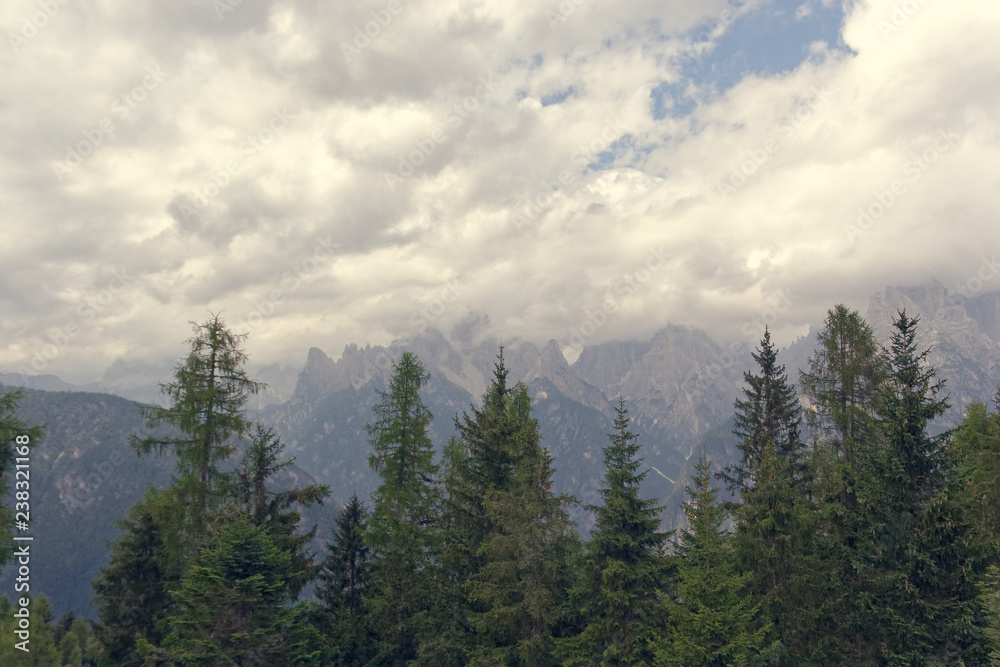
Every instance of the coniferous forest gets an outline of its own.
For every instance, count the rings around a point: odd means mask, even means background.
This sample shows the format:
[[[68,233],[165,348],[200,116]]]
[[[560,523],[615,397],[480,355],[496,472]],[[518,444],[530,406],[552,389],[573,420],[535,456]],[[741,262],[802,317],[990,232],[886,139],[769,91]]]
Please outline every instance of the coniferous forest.
[[[293,462],[272,426],[249,420],[243,408],[262,386],[245,373],[245,339],[215,316],[197,327],[172,382],[163,387],[167,407],[146,407],[144,415],[154,435],[132,437],[130,457],[176,456],[177,467],[169,487],[152,490],[122,518],[108,561],[93,584],[100,620],[53,616],[43,596],[33,599],[31,653],[17,651],[12,601],[0,597],[0,665],[478,665],[622,665],[679,666],[766,665],[1000,665],[1000,414],[996,406],[973,403],[957,428],[939,434],[930,424],[948,408],[948,393],[917,341],[920,319],[899,311],[885,347],[857,312],[839,305],[829,311],[806,371],[790,379],[765,329],[735,408],[741,459],[714,475],[704,453],[687,485],[684,526],[668,533],[661,528],[661,499],[642,497],[643,435],[633,431],[627,398],[620,398],[604,452],[604,481],[589,541],[583,541],[569,515],[578,500],[552,490],[555,461],[542,441],[526,387],[509,381],[502,346],[481,405],[455,417],[455,432],[438,458],[427,431],[432,417],[421,396],[429,376],[417,356],[403,352],[368,422],[368,465],[382,480],[375,494],[327,510],[338,516],[332,535],[302,525],[300,510],[325,502],[332,490],[321,484],[278,490],[273,479]],[[16,434],[45,435],[18,418],[15,392],[0,396],[0,467],[5,495],[12,490]],[[325,560],[315,557],[320,543],[328,546]]]

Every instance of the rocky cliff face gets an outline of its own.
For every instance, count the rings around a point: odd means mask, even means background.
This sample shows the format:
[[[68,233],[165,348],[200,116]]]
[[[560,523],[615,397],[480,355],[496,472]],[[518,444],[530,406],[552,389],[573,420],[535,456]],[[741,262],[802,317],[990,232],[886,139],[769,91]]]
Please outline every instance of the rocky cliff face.
[[[866,318],[881,342],[887,345],[891,335],[893,318],[904,308],[909,316],[919,316],[918,341],[922,348],[931,347],[927,362],[938,370],[938,378],[945,381],[945,392],[950,395],[951,408],[939,421],[944,425],[951,426],[958,422],[972,400],[990,403],[1000,381],[1000,295],[988,294],[967,298],[951,293],[938,281],[931,281],[921,286],[906,289],[891,287],[872,297]]]

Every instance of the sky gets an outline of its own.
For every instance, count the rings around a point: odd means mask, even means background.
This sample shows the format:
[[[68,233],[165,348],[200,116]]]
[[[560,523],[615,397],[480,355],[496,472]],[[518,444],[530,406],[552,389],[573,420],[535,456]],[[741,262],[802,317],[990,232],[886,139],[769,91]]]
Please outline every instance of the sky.
[[[668,324],[702,327],[721,344],[748,340],[749,323],[766,320],[781,345],[800,337],[838,301],[864,310],[870,295],[888,285],[912,286],[936,277],[950,289],[999,290],[1000,120],[1000,4],[993,0],[570,0],[526,3],[521,0],[300,0],[4,0],[0,9],[0,369],[9,374],[55,374],[70,382],[95,381],[112,362],[173,363],[184,355],[192,324],[218,312],[240,334],[254,362],[301,366],[311,345],[337,356],[346,343],[381,344],[486,318],[491,335],[543,344],[554,338],[572,362],[583,346],[615,339],[644,339]]]

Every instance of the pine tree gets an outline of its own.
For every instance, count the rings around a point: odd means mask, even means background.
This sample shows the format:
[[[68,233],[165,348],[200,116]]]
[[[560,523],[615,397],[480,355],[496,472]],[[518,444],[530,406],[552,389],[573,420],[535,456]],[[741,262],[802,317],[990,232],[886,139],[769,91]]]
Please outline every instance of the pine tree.
[[[429,378],[422,365],[412,353],[404,352],[399,362],[395,364],[388,391],[381,394],[382,401],[374,408],[374,422],[368,426],[373,451],[368,465],[381,476],[382,482],[373,497],[373,508],[365,538],[372,553],[371,582],[365,602],[372,628],[377,636],[377,655],[372,664],[401,665],[416,657],[420,638],[431,633],[430,615],[435,587],[431,558],[434,548],[436,517],[438,502],[436,480],[437,468],[433,461],[433,447],[427,432],[432,416],[421,400],[419,391]]]
[[[751,660],[768,656],[771,649],[764,641],[770,625],[755,624],[758,608],[744,593],[752,575],[738,573],[730,536],[723,527],[726,511],[718,501],[718,490],[710,486],[709,463],[703,453],[692,477],[693,485],[686,488],[689,499],[683,506],[689,527],[683,531],[678,551],[678,582],[675,595],[663,601],[672,630],[664,634],[655,661],[657,667],[688,667],[750,664]]]
[[[283,491],[273,491],[267,487],[269,480],[292,465],[295,459],[283,459],[285,446],[272,427],[257,424],[251,444],[245,453],[235,476],[222,485],[224,492],[236,501],[235,511],[249,516],[253,524],[267,529],[279,550],[290,555],[293,571],[303,573],[287,582],[289,595],[296,599],[306,583],[315,577],[318,567],[311,565],[314,554],[308,551],[308,546],[315,535],[315,529],[302,535],[295,535],[301,516],[297,510],[287,511],[296,504],[306,507],[322,502],[331,493],[328,486],[315,484]]]
[[[139,653],[154,664],[217,665],[272,665],[319,664],[321,642],[318,632],[303,619],[299,609],[289,607],[288,580],[297,577],[290,555],[278,549],[265,527],[255,525],[245,514],[228,525],[203,548],[185,575],[179,588],[172,593],[175,606],[166,623],[169,633],[158,647],[139,640]]]
[[[918,318],[909,318],[903,310],[895,320],[891,346],[886,352],[887,381],[878,407],[880,447],[871,447],[858,486],[859,522],[863,525],[855,568],[861,573],[861,591],[877,604],[859,603],[860,616],[880,654],[877,658],[895,664],[934,661],[943,664],[988,665],[988,647],[983,635],[984,615],[975,573],[984,566],[975,550],[975,537],[959,503],[959,484],[945,446],[948,435],[930,436],[927,424],[948,409],[947,399],[938,399],[944,383],[936,381],[936,370],[926,365],[928,350],[918,351],[916,340]]]
[[[328,554],[321,568],[317,596],[321,606],[315,622],[331,644],[332,664],[342,667],[365,664],[373,655],[373,641],[369,634],[367,619],[362,601],[369,578],[370,550],[365,544],[364,535],[367,528],[365,508],[355,493],[338,517],[334,541],[328,545]]]
[[[136,649],[138,639],[157,645],[163,638],[160,625],[170,608],[169,589],[179,582],[183,564],[167,559],[163,534],[173,532],[171,528],[163,528],[171,519],[173,502],[163,500],[164,493],[150,490],[143,500],[132,508],[127,519],[117,522],[123,534],[110,546],[111,558],[109,564],[102,569],[93,583],[100,620],[94,631],[105,653],[114,663],[125,667],[142,665],[143,661]]]
[[[217,465],[237,452],[234,439],[249,433],[251,424],[241,412],[248,398],[265,386],[250,379],[242,367],[248,358],[240,346],[247,336],[231,333],[219,316],[215,316],[195,328],[195,336],[189,340],[190,352],[185,362],[176,368],[175,381],[161,386],[171,403],[169,408],[150,406],[143,409],[149,426],[170,425],[182,432],[182,437],[164,437],[152,436],[142,439],[132,436],[132,446],[140,456],[152,451],[173,453],[177,456],[179,479],[174,483],[190,511],[190,536],[197,537],[204,531],[212,498],[217,485],[224,477]]]
[[[494,376],[482,399],[482,407],[455,419],[458,437],[452,437],[445,448],[443,459],[441,538],[437,558],[441,563],[443,577],[435,615],[440,633],[438,638],[426,641],[421,647],[422,665],[464,665],[477,640],[470,623],[470,614],[485,611],[485,605],[471,601],[467,595],[467,583],[479,570],[484,560],[480,550],[484,541],[495,527],[483,500],[491,490],[510,491],[517,458],[518,431],[527,431],[525,438],[530,436],[531,423],[518,423],[511,411],[513,388],[507,386],[507,371],[501,346],[494,368]]]
[[[834,636],[828,632],[834,612],[830,599],[833,587],[828,576],[833,566],[829,561],[827,541],[821,531],[816,508],[806,495],[792,472],[792,464],[768,442],[750,470],[756,483],[743,494],[743,502],[735,509],[736,527],[732,540],[738,570],[749,575],[747,590],[749,599],[761,609],[757,627],[771,627],[766,636],[778,664],[820,664],[837,660],[841,650]]]
[[[468,598],[478,610],[470,614],[470,624],[477,634],[477,646],[471,651],[470,665],[492,665],[497,664],[535,666],[555,664],[553,631],[567,611],[565,595],[569,580],[568,568],[575,537],[566,509],[573,501],[570,497],[551,493],[552,457],[540,444],[537,421],[530,416],[530,399],[525,386],[519,383],[511,393],[506,409],[513,438],[505,447],[514,462],[507,488],[489,488],[483,499],[483,508],[490,527],[477,553],[482,565],[467,581]]]
[[[24,422],[16,416],[16,409],[23,396],[22,391],[11,391],[0,394],[0,497],[17,499],[8,492],[14,481],[15,493],[23,488],[27,480],[21,479],[21,484],[17,485],[16,472],[17,458],[23,457],[23,452],[29,451],[43,435],[42,427]],[[0,540],[0,568],[9,560],[14,551],[14,544],[10,532],[14,525],[15,515],[11,510],[17,508],[10,503],[5,502],[0,505],[0,530],[4,535],[4,539]]]
[[[752,355],[760,368],[760,375],[744,371],[744,379],[747,385],[744,389],[745,400],[737,400],[734,433],[740,440],[741,462],[728,466],[723,476],[733,492],[745,493],[754,483],[753,471],[759,467],[761,457],[766,446],[771,443],[777,456],[787,463],[789,472],[796,483],[802,482],[806,471],[804,446],[799,436],[800,408],[793,386],[789,385],[784,366],[777,364],[777,353],[771,344],[769,331],[766,327],[759,350]]]
[[[568,642],[570,660],[564,664],[595,665],[652,665],[660,595],[665,586],[668,564],[664,548],[669,535],[659,531],[661,507],[654,501],[639,498],[639,486],[649,470],[638,472],[643,459],[639,458],[638,436],[629,430],[628,412],[622,397],[616,409],[615,431],[608,434],[611,443],[604,448],[605,487],[601,489],[602,505],[588,508],[596,512],[597,526],[592,535],[583,578],[573,597],[579,601],[586,626],[581,635]]]

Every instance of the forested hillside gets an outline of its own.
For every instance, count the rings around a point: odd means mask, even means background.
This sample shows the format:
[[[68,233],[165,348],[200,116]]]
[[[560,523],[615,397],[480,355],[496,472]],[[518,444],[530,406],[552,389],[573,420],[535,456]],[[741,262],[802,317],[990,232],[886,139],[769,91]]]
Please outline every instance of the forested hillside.
[[[245,373],[244,337],[232,333],[217,316],[198,327],[167,391],[169,403],[131,418],[128,402],[100,407],[131,432],[92,434],[100,442],[126,438],[132,451],[127,457],[34,447],[35,471],[59,482],[36,492],[58,494],[68,514],[32,525],[40,545],[75,531],[72,512],[99,494],[139,495],[142,490],[98,480],[138,478],[138,466],[153,466],[162,480],[122,516],[107,563],[34,561],[39,580],[45,568],[76,568],[95,587],[98,620],[53,616],[45,598],[33,590],[30,663],[15,645],[13,603],[3,600],[2,664],[105,665],[267,664],[362,665],[494,665],[995,664],[1000,657],[1000,414],[974,402],[954,430],[933,428],[950,403],[927,349],[918,344],[922,320],[897,310],[884,348],[859,313],[838,305],[829,312],[804,372],[790,379],[765,329],[729,424],[706,435],[688,466],[684,498],[646,496],[643,437],[624,397],[619,397],[601,457],[602,482],[586,509],[593,520],[584,540],[571,516],[581,501],[552,487],[560,456],[542,438],[536,413],[561,407],[530,396],[526,383],[512,382],[502,346],[479,404],[462,411],[442,456],[435,456],[426,397],[432,381],[419,356],[406,350],[393,362],[388,382],[375,395],[358,449],[379,485],[370,498],[351,497],[331,530],[310,530],[301,512],[317,510],[332,490],[297,472],[275,428],[246,418],[245,407],[262,386]],[[41,426],[40,396],[16,391],[2,395],[2,436],[11,443],[24,432],[37,442],[59,442],[74,415]],[[664,505],[681,501],[683,528],[665,533],[660,522]],[[82,410],[95,409],[86,394],[62,399]],[[15,450],[12,443],[3,462],[9,490]],[[322,542],[329,548],[321,561],[314,556]],[[81,470],[97,474],[90,487]],[[560,390],[548,379],[542,392]]]

